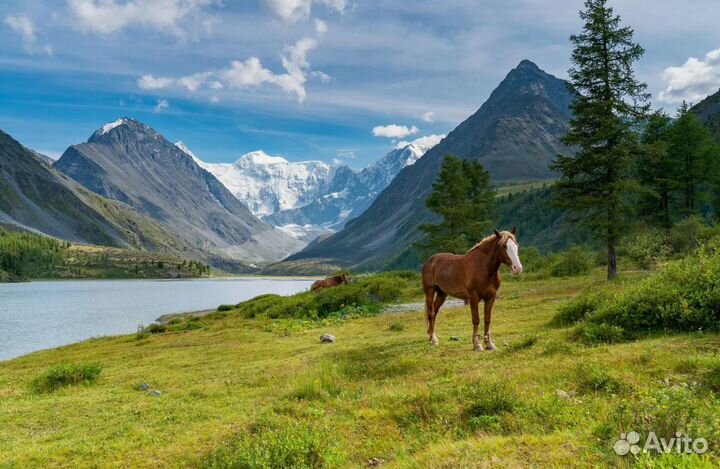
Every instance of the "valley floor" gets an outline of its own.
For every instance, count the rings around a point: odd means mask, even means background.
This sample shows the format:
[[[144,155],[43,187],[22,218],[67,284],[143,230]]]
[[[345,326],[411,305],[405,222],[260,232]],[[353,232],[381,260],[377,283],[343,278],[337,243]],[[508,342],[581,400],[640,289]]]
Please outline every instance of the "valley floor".
[[[101,338],[0,363],[0,467],[124,467],[227,467],[236,446],[246,453],[267,443],[270,452],[290,451],[297,446],[314,450],[316,467],[376,467],[481,468],[652,466],[659,460],[615,455],[612,444],[639,418],[659,426],[675,424],[685,416],[718,419],[707,424],[719,427],[718,398],[696,387],[698,364],[717,359],[720,337],[715,334],[674,335],[609,346],[583,347],[568,341],[568,330],[548,325],[559,304],[588,284],[603,282],[600,271],[587,278],[507,281],[496,304],[493,328],[497,352],[472,353],[470,313],[464,305],[443,310],[438,320],[439,347],[426,343],[424,315],[421,311],[402,312],[342,321],[244,320],[228,315],[199,319],[201,329],[153,335]],[[61,389],[48,395],[31,392],[30,381],[54,364],[67,363],[99,363],[103,368],[97,384]],[[697,467],[712,467],[718,442],[708,435],[710,450],[704,458],[677,456]],[[319,336],[326,332],[338,337],[335,344],[320,344]],[[162,393],[156,396],[138,388],[143,382]],[[687,405],[687,414],[673,408]]]

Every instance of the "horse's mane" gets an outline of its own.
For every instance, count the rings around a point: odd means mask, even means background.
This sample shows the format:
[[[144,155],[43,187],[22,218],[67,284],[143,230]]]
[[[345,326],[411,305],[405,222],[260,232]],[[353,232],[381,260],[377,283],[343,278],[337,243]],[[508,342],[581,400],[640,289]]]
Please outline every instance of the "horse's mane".
[[[490,244],[495,240],[497,239],[497,237],[494,233],[484,238],[468,250],[467,253],[469,253],[479,248],[484,247]],[[507,232],[501,232],[501,235],[506,235]],[[510,237],[515,238],[510,233]]]

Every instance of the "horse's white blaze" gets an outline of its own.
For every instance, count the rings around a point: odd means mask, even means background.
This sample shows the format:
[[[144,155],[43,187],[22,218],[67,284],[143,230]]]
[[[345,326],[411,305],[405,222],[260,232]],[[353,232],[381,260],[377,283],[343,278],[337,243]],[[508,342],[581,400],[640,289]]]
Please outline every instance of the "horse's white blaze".
[[[506,245],[506,250],[512,264],[512,269],[513,273],[522,273],[522,265],[518,255],[518,246],[514,240],[510,239]]]

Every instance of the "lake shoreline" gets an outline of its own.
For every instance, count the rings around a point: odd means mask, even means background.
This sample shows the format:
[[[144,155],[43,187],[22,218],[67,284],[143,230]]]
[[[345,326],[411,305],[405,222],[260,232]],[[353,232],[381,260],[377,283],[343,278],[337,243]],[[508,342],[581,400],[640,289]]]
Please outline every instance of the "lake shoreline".
[[[166,277],[151,277],[153,278],[139,277],[109,278],[98,277],[76,278],[49,278],[27,279],[12,281],[0,281],[0,285],[9,284],[20,284],[50,282],[78,282],[117,281],[189,281],[210,280],[227,281],[248,279],[257,280],[317,280],[325,277],[309,275],[305,276],[301,275],[260,275],[248,274],[246,275],[212,276],[198,277],[180,277],[176,278]]]
[[[309,289],[313,279],[299,277],[242,276],[230,277],[183,279],[125,279],[49,280],[33,282],[0,284],[0,324],[4,324],[6,340],[0,342],[0,361],[10,360],[37,351],[51,349],[99,337],[133,334],[143,325],[170,322],[173,318],[205,315],[214,311],[222,304],[233,304],[265,294],[289,295]]]

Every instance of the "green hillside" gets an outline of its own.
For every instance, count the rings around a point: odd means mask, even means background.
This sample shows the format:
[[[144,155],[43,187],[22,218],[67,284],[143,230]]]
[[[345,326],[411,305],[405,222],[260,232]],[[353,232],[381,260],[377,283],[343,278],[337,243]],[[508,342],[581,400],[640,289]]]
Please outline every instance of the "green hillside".
[[[295,317],[271,319],[261,311],[252,320],[245,305],[203,318],[177,319],[151,333],[98,339],[1,363],[0,464],[4,467],[82,468],[103,467],[210,468],[251,467],[303,467],[468,468],[503,467],[678,467],[713,467],[720,462],[713,451],[704,456],[617,456],[612,448],[622,432],[655,430],[664,436],[678,429],[706,438],[711,449],[720,444],[716,371],[719,367],[720,338],[715,331],[652,335],[615,343],[578,341],[575,325],[554,326],[556,315],[578,291],[605,285],[600,269],[587,275],[553,280],[524,278],[504,283],[492,326],[499,351],[472,353],[470,315],[464,306],[443,309],[438,324],[441,346],[432,348],[426,342],[424,317],[419,305],[399,313],[366,316],[348,311],[318,320]],[[318,338],[324,332],[337,336],[337,343],[322,345]],[[628,285],[646,273],[625,273]]]

